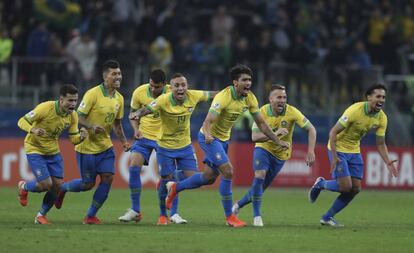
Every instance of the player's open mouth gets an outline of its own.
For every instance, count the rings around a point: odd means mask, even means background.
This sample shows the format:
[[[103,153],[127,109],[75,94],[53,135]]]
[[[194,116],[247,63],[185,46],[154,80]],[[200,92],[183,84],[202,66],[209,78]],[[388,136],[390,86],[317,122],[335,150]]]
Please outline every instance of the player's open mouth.
[[[379,102],[377,104],[376,102],[375,108],[379,110],[382,108],[383,104],[384,103]]]
[[[120,85],[121,81],[120,79],[116,79],[115,81],[114,79],[114,84],[119,85]]]
[[[284,104],[279,104],[277,107],[280,112],[283,111],[284,107]]]

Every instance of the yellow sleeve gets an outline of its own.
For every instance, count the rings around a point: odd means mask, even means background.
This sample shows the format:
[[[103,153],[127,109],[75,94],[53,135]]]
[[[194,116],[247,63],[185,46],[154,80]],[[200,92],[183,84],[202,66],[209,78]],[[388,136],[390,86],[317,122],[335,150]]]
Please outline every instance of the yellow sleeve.
[[[29,133],[31,129],[34,122],[36,122],[41,121],[44,116],[46,108],[47,107],[45,103],[42,103],[35,107],[35,109],[34,109],[26,114],[26,115],[19,119],[18,124],[19,127],[23,130]]]
[[[142,105],[139,100],[139,92],[137,88],[133,93],[131,100],[131,105],[130,103],[131,109],[131,111],[135,111],[142,107]]]
[[[120,94],[120,107],[118,109],[117,116],[116,114],[116,119],[122,119],[124,115],[124,100],[122,96]]]
[[[171,95],[171,93],[167,93],[160,96],[151,102],[150,104],[146,105],[147,108],[153,112],[158,111],[162,108]]]
[[[387,117],[384,113],[384,117],[381,117],[380,120],[378,128],[376,131],[376,135],[379,136],[385,136],[387,125]]]
[[[73,112],[71,115],[71,124],[69,127],[68,132],[70,140],[74,145],[76,145],[82,142],[84,140],[81,140],[79,131],[78,126],[78,116],[76,112]]]
[[[338,123],[342,125],[345,128],[349,126],[349,124],[355,120],[354,118],[355,110],[352,110],[354,109],[350,107],[345,110],[345,111],[338,121]]]
[[[297,108],[293,107],[292,107],[294,115],[295,121],[295,123],[299,125],[302,128],[308,129],[307,128],[310,123],[310,122]]]
[[[249,111],[252,115],[253,114],[259,113],[259,110],[258,101],[256,97],[253,93],[250,93],[247,99],[249,108]]]
[[[24,116],[20,118],[18,122],[18,127],[23,130],[29,133],[32,127],[32,126],[27,120]]]
[[[228,103],[226,98],[222,95],[225,93],[218,93],[213,100],[210,108],[209,111],[210,112],[216,115],[218,115],[220,114],[222,110],[226,108]]]
[[[77,110],[77,111],[79,114],[87,116],[92,108],[96,102],[96,97],[94,93],[87,91],[89,92],[86,92]]]

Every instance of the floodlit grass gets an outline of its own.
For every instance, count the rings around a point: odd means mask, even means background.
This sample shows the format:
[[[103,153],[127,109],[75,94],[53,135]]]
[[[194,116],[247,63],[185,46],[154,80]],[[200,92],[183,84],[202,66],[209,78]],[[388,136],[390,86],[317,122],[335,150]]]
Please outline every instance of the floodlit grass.
[[[156,192],[152,189],[144,190],[142,194],[142,204],[143,220],[139,223],[120,223],[117,219],[129,206],[129,190],[112,190],[107,201],[98,214],[104,225],[82,225],[81,221],[90,203],[93,192],[67,194],[61,210],[52,209],[48,216],[53,225],[47,226],[33,225],[34,217],[40,206],[43,194],[30,193],[28,207],[22,207],[17,203],[17,189],[0,188],[0,252],[155,252],[181,253],[186,252],[321,252],[362,252],[366,253],[387,252],[414,252],[414,196],[412,192],[400,192],[364,191],[341,213],[336,218],[346,226],[338,229],[319,226],[319,218],[331,204],[337,194],[323,191],[315,204],[307,203],[307,189],[273,189],[265,192],[262,211],[265,226],[261,228],[252,227],[252,209],[250,205],[241,210],[239,217],[248,222],[249,227],[238,229],[226,227],[218,190],[192,190],[181,193],[179,213],[190,222],[185,225],[173,224],[161,227],[155,225],[159,212]],[[234,189],[234,199],[241,198],[247,189]]]

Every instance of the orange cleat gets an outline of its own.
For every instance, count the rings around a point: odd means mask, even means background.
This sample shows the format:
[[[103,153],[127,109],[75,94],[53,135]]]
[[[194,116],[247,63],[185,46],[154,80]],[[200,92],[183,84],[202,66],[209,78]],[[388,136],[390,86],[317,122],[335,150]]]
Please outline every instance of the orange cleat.
[[[63,202],[66,192],[61,191],[59,190],[58,194],[57,199],[56,199],[54,204],[57,209],[60,209],[62,206]]]
[[[27,206],[28,200],[28,190],[27,192],[24,188],[24,185],[27,183],[23,180],[18,182],[18,196],[19,202],[21,205],[22,206]]]
[[[226,217],[226,224],[229,226],[238,228],[236,227],[244,227],[246,226],[246,222],[240,220],[233,214],[229,215],[231,216]]]
[[[161,215],[158,220],[157,223],[157,225],[167,225],[169,224],[169,220],[167,216],[165,216]]]
[[[95,216],[93,217],[85,217],[83,220],[83,224],[96,225],[102,224],[101,223],[101,221]]]
[[[46,216],[42,215],[40,215],[36,217],[34,222],[35,224],[46,225],[50,225],[51,223],[47,220]]]
[[[169,181],[166,185],[168,192],[165,202],[166,206],[167,209],[170,210],[173,202],[177,195],[176,188],[176,182]]]

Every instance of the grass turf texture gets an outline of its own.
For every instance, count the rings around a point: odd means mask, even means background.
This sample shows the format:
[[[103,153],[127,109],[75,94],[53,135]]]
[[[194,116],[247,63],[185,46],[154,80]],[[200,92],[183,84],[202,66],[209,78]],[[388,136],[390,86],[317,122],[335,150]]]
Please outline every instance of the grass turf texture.
[[[27,207],[22,207],[17,203],[17,189],[0,188],[0,252],[7,252],[145,252],[255,252],[414,252],[414,198],[412,192],[398,192],[364,191],[341,213],[336,218],[346,226],[342,228],[321,227],[318,219],[331,204],[337,194],[323,191],[315,204],[307,203],[307,189],[273,189],[265,192],[262,213],[265,226],[260,229],[252,226],[252,209],[251,204],[242,209],[239,217],[248,222],[248,227],[239,229],[226,227],[218,190],[194,190],[181,193],[179,213],[190,222],[185,225],[171,224],[167,226],[155,226],[159,213],[156,190],[149,189],[142,192],[142,204],[143,220],[139,223],[120,223],[117,219],[129,206],[129,190],[112,190],[106,203],[98,213],[98,217],[103,221],[104,225],[82,225],[81,222],[91,201],[93,191],[78,194],[74,193],[67,193],[62,209],[52,209],[47,216],[53,224],[49,226],[34,225],[34,217],[40,206],[43,194],[29,193],[29,203]],[[234,199],[240,199],[247,189],[234,189]]]

